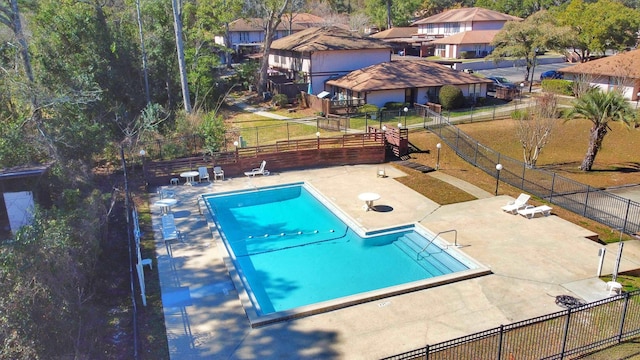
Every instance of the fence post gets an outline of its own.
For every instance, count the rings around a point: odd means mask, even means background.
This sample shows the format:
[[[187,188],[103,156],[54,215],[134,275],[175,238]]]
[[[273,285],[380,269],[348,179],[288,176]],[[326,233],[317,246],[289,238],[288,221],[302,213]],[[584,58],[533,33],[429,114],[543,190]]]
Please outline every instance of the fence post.
[[[501,324],[499,328],[500,330],[499,335],[498,348],[497,359],[500,360],[502,357],[502,349],[503,339],[504,329],[504,325]]]
[[[161,140],[157,140],[156,142],[159,150],[159,156],[160,160],[163,160],[163,154],[162,149],[163,149],[162,145]]]
[[[428,344],[425,347],[425,360],[428,360],[429,358],[429,354],[430,348]]]
[[[473,165],[476,166],[477,166],[477,158],[479,146],[479,142],[477,141],[476,140],[476,145],[474,155],[474,161]]]
[[[495,117],[496,105],[494,105],[493,108],[492,120],[495,120]]]
[[[628,305],[630,297],[628,291],[625,295],[624,299],[625,299],[622,312],[621,315],[621,320],[620,325],[617,342],[619,343],[622,341],[622,337],[623,335],[626,316],[627,311],[628,309]]]
[[[625,232],[628,218],[630,209],[631,199],[627,199],[627,209],[625,215],[624,221],[621,232]]]
[[[521,189],[525,190],[524,187],[525,182],[526,168],[527,168],[526,163],[523,162],[523,169],[522,176]]]
[[[471,106],[470,119],[471,124],[473,121],[473,116],[474,108],[472,107]]]
[[[560,355],[560,359],[563,359],[565,354],[567,341],[569,330],[570,321],[571,313],[571,308],[570,306],[567,310],[567,316],[565,325],[564,329],[564,333],[562,343],[562,347]]]
[[[587,190],[586,194],[585,203],[583,214],[584,217],[586,217],[587,210],[588,206],[588,201],[590,189],[590,185],[587,185]]]

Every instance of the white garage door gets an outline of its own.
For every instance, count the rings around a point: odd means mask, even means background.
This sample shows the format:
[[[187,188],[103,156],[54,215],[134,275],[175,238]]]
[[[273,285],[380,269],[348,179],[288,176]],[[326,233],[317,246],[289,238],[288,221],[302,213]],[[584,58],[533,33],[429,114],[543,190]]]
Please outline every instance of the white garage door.
[[[8,192],[4,193],[4,200],[8,215],[11,231],[15,233],[18,229],[24,225],[29,224],[32,218],[34,204],[32,191],[24,191],[22,192]]]

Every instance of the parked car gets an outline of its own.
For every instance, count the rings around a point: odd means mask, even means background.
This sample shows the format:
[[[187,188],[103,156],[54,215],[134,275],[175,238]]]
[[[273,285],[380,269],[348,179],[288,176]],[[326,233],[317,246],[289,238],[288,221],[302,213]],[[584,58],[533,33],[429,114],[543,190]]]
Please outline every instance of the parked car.
[[[491,76],[492,77],[487,77],[487,79],[492,80],[494,84],[489,84],[487,88],[487,91],[494,91],[498,88],[515,89],[517,88],[516,84],[515,84],[511,82],[507,79],[503,77]]]
[[[561,79],[563,78],[563,74],[557,71],[553,70],[549,70],[542,73],[541,72],[540,79],[541,81],[547,79]]]

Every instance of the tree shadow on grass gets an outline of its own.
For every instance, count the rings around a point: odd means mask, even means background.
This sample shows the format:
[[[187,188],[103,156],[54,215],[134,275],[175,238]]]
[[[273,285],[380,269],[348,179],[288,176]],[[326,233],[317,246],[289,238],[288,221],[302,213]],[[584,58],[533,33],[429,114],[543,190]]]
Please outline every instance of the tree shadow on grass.
[[[610,165],[609,167],[605,168],[599,168],[597,162],[589,173],[609,173],[607,172],[616,173],[633,173],[640,172],[640,162],[626,162],[626,163]],[[568,162],[546,165],[538,168],[541,169],[551,171],[561,171],[569,173],[584,173],[584,171],[580,169],[581,161],[579,162]]]

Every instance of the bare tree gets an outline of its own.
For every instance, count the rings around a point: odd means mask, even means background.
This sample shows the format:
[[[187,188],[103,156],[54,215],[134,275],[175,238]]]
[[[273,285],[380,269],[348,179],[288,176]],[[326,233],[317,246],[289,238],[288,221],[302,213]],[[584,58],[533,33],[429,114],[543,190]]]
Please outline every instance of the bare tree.
[[[9,0],[9,7],[6,7],[0,4],[0,22],[10,28],[13,32],[20,46],[20,52],[24,65],[24,71],[30,83],[34,82],[27,41],[23,31],[17,0]]]
[[[178,60],[182,90],[183,99],[185,112],[189,114],[192,110],[190,99],[188,82],[187,77],[185,61],[183,40],[182,27],[182,10],[178,3],[178,0],[172,0],[172,4],[174,21],[174,27]]]
[[[263,28],[265,31],[265,36],[263,44],[263,52],[260,65],[257,88],[260,93],[266,91],[268,76],[267,72],[269,63],[269,55],[271,50],[271,46],[277,28],[281,22],[283,14],[289,9],[290,1],[292,0],[248,0],[246,6],[257,12],[263,21]]]
[[[513,115],[517,122],[517,128],[516,132],[523,149],[523,155],[524,161],[527,167],[531,168],[535,167],[538,158],[542,150],[549,140],[553,126],[557,120],[558,105],[557,98],[553,93],[546,93],[535,99],[535,104],[531,112],[517,113]]]

